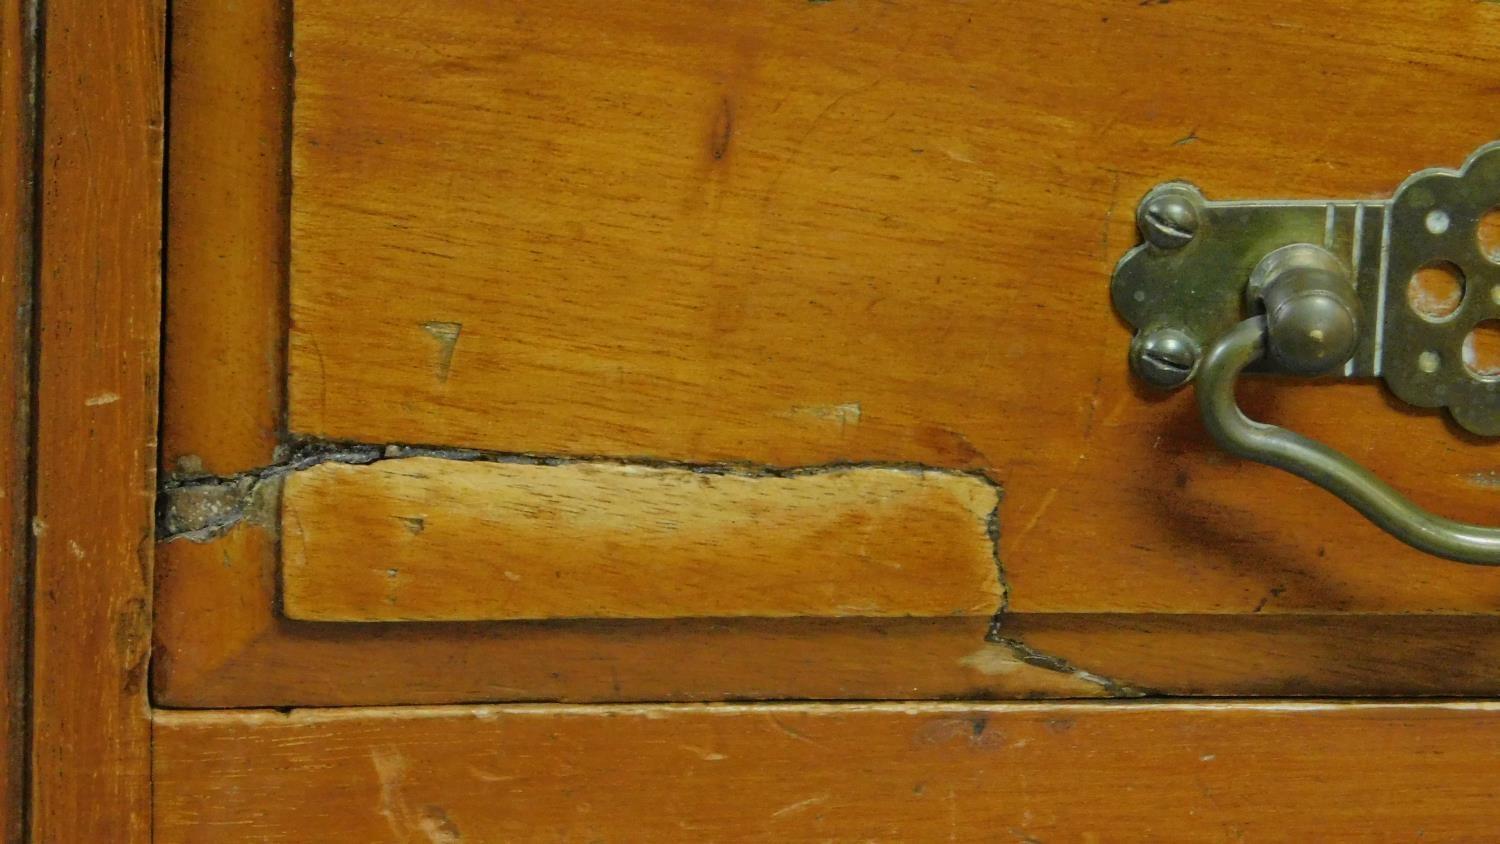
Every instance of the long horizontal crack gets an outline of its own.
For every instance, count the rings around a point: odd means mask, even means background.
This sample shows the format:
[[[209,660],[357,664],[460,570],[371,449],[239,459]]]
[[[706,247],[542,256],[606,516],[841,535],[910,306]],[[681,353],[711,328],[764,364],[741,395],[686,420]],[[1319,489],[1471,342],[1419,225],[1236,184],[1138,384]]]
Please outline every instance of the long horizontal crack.
[[[383,461],[424,457],[458,461],[550,466],[603,464],[672,469],[707,475],[732,475],[745,477],[792,478],[855,469],[876,469],[968,477],[979,481],[994,489],[997,505],[985,529],[998,550],[998,503],[1003,497],[1003,488],[981,471],[955,469],[912,462],[844,461],[789,467],[750,462],[697,463],[653,458],[594,455],[542,455],[420,445],[353,443],[304,438],[282,446],[286,457],[278,463],[229,476],[174,474],[162,482],[158,504],[158,540],[163,541],[182,539],[207,542],[245,519],[261,519],[282,477],[326,463],[365,465]]]

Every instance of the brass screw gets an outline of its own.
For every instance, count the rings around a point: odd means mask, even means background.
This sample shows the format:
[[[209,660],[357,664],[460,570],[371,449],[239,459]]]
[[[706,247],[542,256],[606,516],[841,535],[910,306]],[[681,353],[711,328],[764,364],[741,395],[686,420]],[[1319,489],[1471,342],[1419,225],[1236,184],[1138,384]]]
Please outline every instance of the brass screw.
[[[1156,387],[1164,389],[1174,389],[1187,383],[1195,373],[1201,354],[1198,344],[1182,331],[1170,328],[1163,328],[1138,334],[1132,344],[1130,357],[1133,370],[1146,381]]]
[[[1196,207],[1181,191],[1169,190],[1147,199],[1141,206],[1138,215],[1138,225],[1144,238],[1153,245],[1164,250],[1171,250],[1183,247],[1193,239],[1199,228],[1199,215]]]

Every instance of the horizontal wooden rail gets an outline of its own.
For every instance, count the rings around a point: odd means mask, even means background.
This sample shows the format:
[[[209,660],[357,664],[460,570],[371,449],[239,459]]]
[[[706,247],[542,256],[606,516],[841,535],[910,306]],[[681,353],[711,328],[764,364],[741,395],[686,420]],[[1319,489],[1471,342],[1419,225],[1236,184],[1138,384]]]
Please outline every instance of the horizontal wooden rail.
[[[1498,704],[1080,704],[961,704],[459,707],[231,713],[158,713],[155,734],[156,831],[159,841],[301,841],[313,834],[346,841],[686,840],[1182,840],[1479,840],[1492,836],[1500,773],[1492,754],[1500,739]]]

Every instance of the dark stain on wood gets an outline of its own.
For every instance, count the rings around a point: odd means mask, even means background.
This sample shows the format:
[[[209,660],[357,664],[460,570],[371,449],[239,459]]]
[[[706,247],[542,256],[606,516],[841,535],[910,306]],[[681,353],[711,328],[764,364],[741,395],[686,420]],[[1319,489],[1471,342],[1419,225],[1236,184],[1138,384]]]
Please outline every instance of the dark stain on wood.
[[[722,161],[728,153],[734,132],[734,106],[728,95],[720,98],[718,109],[715,114],[710,136],[709,149],[713,161]]]

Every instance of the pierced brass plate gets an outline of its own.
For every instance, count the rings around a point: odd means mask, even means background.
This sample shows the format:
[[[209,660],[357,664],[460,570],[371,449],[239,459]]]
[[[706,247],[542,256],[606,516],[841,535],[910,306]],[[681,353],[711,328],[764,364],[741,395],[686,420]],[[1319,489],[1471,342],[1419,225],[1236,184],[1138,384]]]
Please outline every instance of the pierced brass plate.
[[[1380,373],[1399,399],[1421,407],[1446,407],[1458,423],[1471,432],[1491,436],[1500,435],[1500,378],[1475,373],[1465,361],[1465,342],[1470,333],[1484,320],[1500,318],[1500,263],[1481,248],[1479,226],[1484,215],[1500,206],[1500,147],[1500,143],[1485,146],[1459,170],[1426,170],[1411,177],[1397,192],[1390,206],[1383,324],[1379,326]],[[1407,286],[1419,269],[1444,265],[1462,280],[1462,296],[1455,311],[1441,318],[1424,317],[1408,304]]]
[[[1420,407],[1446,407],[1461,426],[1479,435],[1500,435],[1500,378],[1478,371],[1465,359],[1466,338],[1485,320],[1500,319],[1500,255],[1487,255],[1480,242],[1480,220],[1500,206],[1500,141],[1479,149],[1460,170],[1425,169],[1405,181],[1390,200],[1211,201],[1190,183],[1169,181],[1152,190],[1141,202],[1137,218],[1145,242],[1129,251],[1116,266],[1111,288],[1115,308],[1138,331],[1133,353],[1137,370],[1162,387],[1186,385],[1196,373],[1197,356],[1156,360],[1158,377],[1151,377],[1153,339],[1186,337],[1188,347],[1204,350],[1254,311],[1245,294],[1254,268],[1272,251],[1295,244],[1314,244],[1327,250],[1348,270],[1363,316],[1355,352],[1340,371],[1344,377],[1383,377],[1399,399]],[[1463,293],[1455,309],[1439,317],[1419,313],[1408,300],[1408,285],[1419,270],[1442,265],[1461,278]]]

